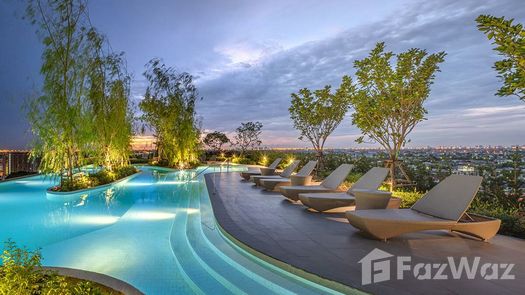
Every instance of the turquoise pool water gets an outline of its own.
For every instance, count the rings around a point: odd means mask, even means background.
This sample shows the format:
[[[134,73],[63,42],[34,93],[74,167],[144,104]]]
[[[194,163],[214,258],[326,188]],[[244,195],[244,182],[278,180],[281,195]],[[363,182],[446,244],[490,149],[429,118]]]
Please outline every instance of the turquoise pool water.
[[[107,188],[65,196],[47,195],[46,189],[55,184],[54,180],[38,176],[0,183],[0,241],[12,239],[20,245],[42,249],[45,265],[77,268],[106,274],[128,282],[147,294],[318,294],[335,292],[279,269],[250,255],[230,242],[217,229],[203,177],[204,173],[238,170],[242,167],[204,167],[190,171],[178,171],[147,167],[141,167],[142,172],[130,179]]]

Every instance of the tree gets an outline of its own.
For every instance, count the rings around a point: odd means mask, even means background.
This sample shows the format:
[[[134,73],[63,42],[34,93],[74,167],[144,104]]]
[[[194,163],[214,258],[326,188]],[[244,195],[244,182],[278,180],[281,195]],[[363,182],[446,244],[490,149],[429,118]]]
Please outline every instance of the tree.
[[[488,15],[479,15],[476,20],[478,24],[478,29],[487,35],[488,40],[493,40],[493,44],[498,45],[494,50],[499,52],[499,54],[505,57],[503,60],[497,61],[494,65],[499,77],[503,80],[503,86],[495,93],[499,96],[504,96],[515,95],[521,100],[525,101],[525,31],[522,24],[513,25],[513,19],[508,20],[503,17],[500,18]]]
[[[355,88],[350,77],[344,76],[340,88],[334,93],[331,92],[331,86],[327,85],[322,89],[311,91],[306,88],[301,89],[298,93],[292,93],[291,105],[289,109],[291,119],[293,120],[295,128],[300,131],[300,140],[307,139],[312,143],[313,147],[317,154],[320,170],[323,166],[323,151],[325,143],[330,134],[335,130],[343,119],[350,105],[350,97],[354,94]]]
[[[426,110],[423,105],[430,92],[430,85],[434,82],[435,72],[439,70],[438,64],[444,61],[445,53],[441,52],[429,55],[425,50],[414,48],[396,55],[391,52],[384,52],[385,45],[381,42],[372,50],[368,57],[361,60],[355,61],[356,74],[358,84],[356,94],[351,96],[351,105],[355,111],[352,115],[352,121],[362,132],[362,136],[358,138],[356,142],[363,143],[365,136],[378,143],[388,152],[390,160],[391,189],[396,188],[396,179],[395,174],[400,150],[408,141],[407,137],[419,122],[425,119]],[[391,65],[391,60],[395,55],[397,62],[395,67]]]
[[[509,158],[511,162],[510,165],[510,170],[503,170],[502,175],[506,183],[506,186],[509,190],[507,196],[508,199],[507,202],[511,208],[521,208],[523,205],[523,188],[522,188],[525,183],[522,179],[523,174],[522,171],[523,164],[522,157],[519,147],[515,147],[514,151]]]
[[[200,134],[195,111],[195,103],[198,97],[197,89],[193,83],[193,77],[187,73],[178,73],[173,67],[168,67],[158,59],[152,59],[148,64],[144,75],[149,82],[144,99],[140,102],[139,107],[143,113],[142,119],[154,132],[157,139],[157,146],[159,158],[166,161],[170,166],[185,167],[197,160]]]
[[[258,122],[250,122],[242,123],[236,130],[236,134],[234,138],[236,145],[240,148],[241,152],[240,156],[242,157],[247,149],[252,148],[252,149],[261,145],[262,143],[259,137],[262,132],[263,123],[256,121]]]
[[[42,95],[30,101],[28,115],[35,141],[32,151],[32,157],[40,157],[40,170],[45,173],[59,173],[62,184],[64,170],[67,174],[68,178],[72,183],[74,169],[81,165],[85,150],[89,142],[89,117],[85,111],[87,86],[89,84],[88,65],[93,55],[93,47],[87,36],[91,30],[87,13],[85,1],[79,0],[53,1],[30,0],[27,5],[26,14],[31,23],[38,25],[37,33],[42,38],[44,49],[42,56],[43,63],[41,67],[41,73],[44,79]]]
[[[222,148],[223,145],[230,142],[229,138],[224,133],[217,131],[213,131],[215,132],[208,133],[204,139],[203,142],[212,149],[216,150],[217,152],[221,152]]]
[[[91,62],[89,74],[91,84],[88,96],[90,110],[92,122],[92,147],[95,158],[95,163],[104,165],[109,170],[129,164],[130,145],[132,135],[133,115],[129,103],[131,77],[125,71],[123,53],[118,54],[104,51],[105,39],[93,30],[87,35],[94,45],[96,55]]]

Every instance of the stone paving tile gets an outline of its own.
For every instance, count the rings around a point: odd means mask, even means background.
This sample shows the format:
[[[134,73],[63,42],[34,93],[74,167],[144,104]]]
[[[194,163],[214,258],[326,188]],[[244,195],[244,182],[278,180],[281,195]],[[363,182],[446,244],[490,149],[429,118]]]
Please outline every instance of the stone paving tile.
[[[407,234],[391,239],[386,242],[368,239],[347,223],[343,214],[326,214],[310,212],[299,203],[291,203],[277,193],[264,191],[248,182],[240,181],[239,173],[206,174],[206,180],[215,216],[218,222],[229,234],[250,247],[271,257],[324,278],[338,282],[370,293],[391,294],[525,294],[525,287],[522,283],[525,276],[525,241],[511,237],[497,236],[488,243],[481,242],[461,235],[444,231],[431,231]],[[445,263],[448,256],[457,257],[465,256],[472,259],[478,255],[484,262],[503,263],[516,263],[513,274],[517,279],[504,281],[488,281],[478,276],[472,280],[418,280],[412,277],[401,280],[391,280],[373,284],[361,285],[361,266],[358,262],[367,254],[376,248],[398,256],[411,256],[414,263]],[[391,269],[391,273],[395,274],[395,269]]]

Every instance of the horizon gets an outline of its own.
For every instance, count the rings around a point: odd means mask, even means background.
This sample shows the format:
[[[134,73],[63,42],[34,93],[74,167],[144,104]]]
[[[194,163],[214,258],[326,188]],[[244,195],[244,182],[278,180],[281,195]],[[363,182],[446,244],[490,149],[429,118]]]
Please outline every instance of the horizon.
[[[520,145],[456,145],[446,146],[442,145],[430,146],[413,146],[404,148],[403,150],[412,150],[435,149],[437,150],[442,149],[450,150],[459,149],[514,149],[516,148],[525,150],[525,144]],[[132,151],[150,151],[155,149],[153,149],[155,138],[152,136],[144,136],[140,135],[138,136],[134,136],[132,140]],[[272,147],[262,145],[258,150],[287,151],[315,151],[312,147],[306,144],[305,146],[297,147],[276,146]],[[384,148],[378,146],[376,147],[371,147],[358,146],[354,147],[328,147],[324,148],[325,151],[336,150],[384,150]],[[224,146],[224,150],[230,151],[235,150],[234,146],[229,144]],[[206,150],[212,150],[214,149],[207,147]]]
[[[514,97],[498,97],[493,95],[501,85],[492,66],[499,57],[490,42],[476,27],[475,17],[484,13],[511,18],[520,23],[525,23],[525,7],[517,0],[490,2],[473,0],[457,2],[452,0],[429,3],[422,1],[403,0],[398,2],[374,1],[363,3],[352,1],[337,1],[326,3],[303,1],[252,3],[239,3],[232,1],[205,4],[188,1],[147,3],[136,1],[119,2],[115,1],[91,2],[89,6],[91,20],[94,26],[108,37],[114,50],[125,52],[129,71],[133,74],[132,97],[137,104],[145,91],[144,66],[150,58],[159,57],[168,65],[192,74],[203,100],[198,102],[197,115],[201,118],[203,131],[222,131],[232,138],[232,132],[243,121],[261,121],[264,125],[262,137],[264,147],[302,148],[310,144],[299,140],[288,114],[291,93],[305,87],[316,89],[328,84],[336,88],[344,74],[354,75],[353,62],[364,57],[378,41],[385,41],[387,50],[396,53],[415,47],[426,49],[430,53],[446,51],[447,55],[425,104],[428,111],[427,120],[420,123],[409,136],[408,148],[427,146],[524,146],[525,104]],[[22,109],[23,101],[42,85],[39,72],[42,46],[35,33],[35,28],[20,18],[24,7],[17,2],[5,1],[0,4],[0,31],[5,40],[0,51],[0,149],[28,148],[30,143],[29,127]],[[329,149],[358,149],[377,148],[377,144],[358,144],[354,142],[361,132],[351,124],[350,112],[326,143]]]

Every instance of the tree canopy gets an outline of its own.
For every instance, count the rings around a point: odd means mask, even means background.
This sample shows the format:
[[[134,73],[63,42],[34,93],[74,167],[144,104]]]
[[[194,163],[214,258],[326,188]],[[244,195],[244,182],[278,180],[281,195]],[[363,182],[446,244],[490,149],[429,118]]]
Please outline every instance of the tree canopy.
[[[393,163],[397,162],[399,151],[409,141],[407,137],[419,122],[425,119],[427,112],[423,104],[430,94],[430,87],[435,77],[435,72],[439,71],[439,64],[444,61],[445,51],[429,55],[425,50],[414,48],[402,53],[396,54],[384,51],[385,43],[378,43],[366,58],[355,61],[357,84],[357,91],[351,97],[351,105],[355,111],[352,115],[352,121],[361,131],[363,135],[358,138],[357,142],[363,142],[366,137],[380,144],[388,152]],[[395,166],[393,165],[390,176],[394,176]],[[397,61],[394,66],[391,60],[395,57]],[[391,185],[395,186],[395,178],[393,177]]]
[[[493,40],[493,44],[498,45],[493,49],[499,52],[505,59],[496,61],[494,65],[499,77],[503,80],[503,86],[495,93],[499,96],[507,96],[514,95],[525,102],[525,30],[522,24],[513,24],[514,19],[506,19],[503,17],[496,17],[488,15],[479,15],[476,20],[478,24],[478,29],[484,33],[489,40]]]
[[[225,144],[230,142],[230,139],[224,133],[217,131],[213,131],[215,132],[208,133],[205,137],[203,141],[208,147],[219,152],[222,150],[222,146]]]
[[[236,144],[239,148],[241,152],[242,157],[247,149],[252,149],[261,145],[262,143],[259,137],[262,132],[263,123],[259,122],[253,122],[249,122],[243,123],[236,129],[236,134],[234,138]]]
[[[132,128],[134,118],[129,101],[131,77],[125,71],[125,62],[123,57],[123,53],[115,54],[117,53],[107,52],[104,48],[104,38],[94,32],[88,35],[93,42],[97,54],[91,63],[90,68],[89,75],[91,83],[88,96],[88,100],[91,114],[92,132],[91,148],[94,156],[95,164],[100,164],[111,170],[114,167],[120,167],[129,164],[130,144],[133,132]]]
[[[325,143],[330,134],[336,129],[343,119],[350,105],[350,97],[354,94],[355,88],[350,77],[344,75],[340,87],[333,93],[332,93],[330,84],[321,89],[312,91],[307,88],[303,88],[297,93],[292,93],[291,105],[289,109],[290,115],[296,129],[300,131],[300,140],[306,139],[311,142],[320,159],[320,164],[322,164],[322,156]]]
[[[26,10],[26,17],[37,26],[37,34],[41,37],[44,47],[41,70],[44,79],[42,91],[42,95],[30,100],[28,114],[35,140],[32,151],[32,156],[40,158],[40,170],[45,173],[55,173],[60,175],[62,180],[63,171],[67,172],[68,180],[72,182],[74,170],[84,163],[84,156],[94,157],[95,163],[106,164],[108,168],[127,163],[132,130],[132,119],[129,108],[129,76],[124,73],[123,68],[124,63],[123,54],[113,54],[107,45],[107,41],[91,25],[85,1],[78,0],[55,1],[51,0],[29,0]]]
[[[185,167],[197,160],[200,132],[195,112],[195,103],[198,98],[198,92],[196,87],[193,83],[193,77],[187,73],[178,73],[174,68],[166,66],[160,59],[151,59],[144,74],[149,83],[144,98],[139,105],[142,112],[142,119],[154,132],[157,139],[157,146],[159,158],[166,161],[170,166]]]

